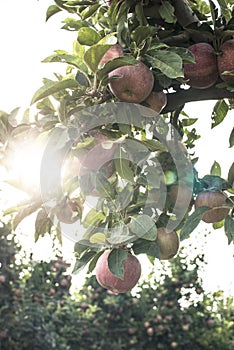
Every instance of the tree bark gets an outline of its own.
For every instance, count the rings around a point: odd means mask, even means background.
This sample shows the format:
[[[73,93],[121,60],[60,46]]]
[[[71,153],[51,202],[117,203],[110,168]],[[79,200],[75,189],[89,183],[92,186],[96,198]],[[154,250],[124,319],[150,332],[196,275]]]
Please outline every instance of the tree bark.
[[[214,86],[207,89],[200,89],[190,88],[187,90],[180,89],[179,91],[172,93],[168,93],[167,96],[167,104],[161,113],[166,113],[174,111],[179,108],[185,104],[189,102],[199,101],[212,100],[219,100],[224,98],[233,99],[234,99],[234,93],[229,91],[225,89],[218,88]]]

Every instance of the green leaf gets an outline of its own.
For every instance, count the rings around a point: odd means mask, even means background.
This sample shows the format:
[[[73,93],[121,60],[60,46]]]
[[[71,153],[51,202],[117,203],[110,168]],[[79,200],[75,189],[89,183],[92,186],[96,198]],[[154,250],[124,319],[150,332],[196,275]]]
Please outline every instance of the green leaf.
[[[77,56],[64,53],[63,54],[57,53],[56,53],[45,58],[42,62],[45,63],[59,62],[74,66],[79,69],[83,70],[84,67],[85,69],[83,62],[83,56],[81,57],[77,57]]]
[[[163,1],[161,5],[158,10],[159,10],[159,13],[162,18],[163,19],[168,23],[174,23],[176,22],[176,18],[174,14],[174,8],[170,3],[169,1]]]
[[[168,50],[158,50],[156,51],[150,51],[150,55],[145,55],[145,56],[148,61],[152,66],[153,69],[158,69],[165,75],[170,78],[175,78],[182,77],[184,76],[183,67],[183,62],[181,57],[177,54]]]
[[[227,236],[228,240],[228,244],[229,244],[233,241],[234,237],[234,219],[230,216],[229,215],[225,218],[224,227],[225,233]]]
[[[78,30],[78,39],[77,37],[78,42],[82,45],[91,46],[97,44],[101,39],[101,37],[97,31],[90,27],[83,27]]]
[[[120,222],[116,224],[109,230],[109,234],[107,240],[111,245],[116,245],[123,244],[127,242],[128,242],[136,236],[132,235],[131,236],[129,229],[127,225],[122,222]]]
[[[90,226],[96,226],[100,223],[105,219],[105,215],[102,212],[98,211],[94,208],[92,208],[87,214],[84,219],[83,224],[84,227],[87,228]]]
[[[40,208],[41,204],[42,203],[36,202],[31,204],[30,204],[22,208],[17,210],[17,214],[14,218],[13,223],[13,230],[17,229],[16,228],[22,220],[33,213]],[[7,211],[5,211],[4,213],[6,216],[7,212]]]
[[[77,259],[72,272],[74,274],[78,274],[87,264],[96,254],[96,251],[90,250],[86,251],[85,251],[83,255],[79,258]]]
[[[105,243],[106,239],[106,237],[104,233],[101,232],[97,232],[93,234],[90,238],[90,240],[89,238],[90,243],[95,244],[101,244]]]
[[[85,52],[84,57],[84,59],[86,63],[92,72],[95,73],[98,71],[98,66],[100,61],[103,56],[108,50],[112,45],[106,44],[97,44],[92,46]]]
[[[82,20],[88,19],[90,17],[95,14],[96,11],[97,13],[98,8],[102,5],[98,3],[87,7],[81,12]]]
[[[154,28],[148,25],[144,25],[146,26],[139,26],[131,32],[131,37],[133,41],[135,41],[137,46],[138,46],[148,38],[151,37],[156,34],[157,31],[156,28]]]
[[[229,144],[230,148],[234,146],[234,128],[233,128],[229,138]]]
[[[233,162],[229,170],[228,175],[228,181],[229,183],[232,187],[234,190],[234,162]]]
[[[47,9],[46,16],[46,21],[55,14],[61,11],[61,10],[58,6],[54,5],[52,5]]]
[[[128,159],[122,158],[117,158],[114,160],[115,168],[120,177],[132,183],[134,183],[134,173],[131,167],[130,166],[130,162]]]
[[[113,199],[115,195],[115,191],[114,188],[105,176],[100,173],[97,173],[95,179],[95,187],[98,192],[103,198],[112,199]]]
[[[90,263],[88,267],[88,271],[89,273],[93,272],[94,268],[95,269],[97,262],[99,258],[104,252],[103,250],[99,252],[92,258],[92,261],[91,259]]]
[[[220,124],[223,121],[227,114],[229,109],[228,104],[224,101],[226,100],[219,100],[215,105],[212,114],[212,125],[211,127],[213,128]]]
[[[160,256],[160,249],[157,243],[157,241],[148,241],[144,239],[137,239],[139,240],[135,241],[132,247],[133,250],[136,255],[141,254],[146,254],[151,257],[155,258],[159,258]]]
[[[214,162],[211,168],[210,173],[210,174],[214,176],[219,176],[220,178],[221,174],[221,167],[219,163],[215,161]]]
[[[124,57],[119,57],[112,60],[106,63],[103,67],[104,68],[99,69],[98,74],[98,79],[101,80],[106,76],[112,71],[122,66],[131,65],[133,65],[137,63],[137,61],[134,57],[130,56],[126,56]]]
[[[142,238],[146,240],[153,241],[155,241],[157,237],[157,229],[154,220],[147,215],[143,214],[144,215],[140,215],[131,218],[130,229],[131,232],[135,234],[138,238]]]
[[[108,266],[112,274],[121,279],[124,279],[124,268],[123,264],[124,260],[126,260],[128,256],[128,252],[126,250],[122,249],[113,249],[110,253],[108,257]]]
[[[59,81],[55,82],[51,81],[48,82],[43,86],[37,90],[32,99],[31,104],[33,104],[38,101],[53,94],[65,89],[69,89],[76,88],[79,86],[76,80],[72,79],[67,79]]]
[[[34,236],[35,240],[36,243],[40,236],[42,237],[47,233],[49,233],[52,226],[52,222],[47,213],[45,209],[41,209],[38,213],[35,222],[35,232]]]
[[[226,22],[230,22],[229,21],[232,17],[232,11],[228,8],[228,4],[227,0],[217,0],[218,3],[220,7],[222,16],[225,18]]]
[[[181,241],[187,238],[199,224],[205,212],[210,208],[206,206],[203,206],[199,207],[188,217],[183,226],[180,233],[180,239]]]

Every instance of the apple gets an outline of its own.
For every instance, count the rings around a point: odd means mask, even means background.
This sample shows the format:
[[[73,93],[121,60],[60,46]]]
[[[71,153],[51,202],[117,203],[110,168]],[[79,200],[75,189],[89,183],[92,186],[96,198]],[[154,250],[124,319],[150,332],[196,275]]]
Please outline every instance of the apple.
[[[201,42],[190,46],[188,49],[194,56],[195,60],[195,64],[184,64],[184,76],[187,81],[187,84],[194,88],[201,89],[205,89],[210,87],[214,85],[218,78],[217,58],[213,47],[209,43]]]
[[[219,75],[223,81],[232,82],[234,82],[234,75],[229,74],[231,75],[222,74],[226,71],[234,71],[234,39],[230,39],[232,40],[228,40],[221,45],[220,49],[221,53],[219,54],[217,58]]]
[[[111,92],[121,101],[132,103],[140,103],[144,101],[150,94],[153,88],[154,82],[154,78],[153,73],[143,62],[139,61],[134,65],[129,65],[120,67],[116,69],[109,73],[109,77],[120,76],[111,80],[109,84]]]
[[[127,259],[123,261],[124,273],[124,277],[125,278],[121,279],[115,276],[110,270],[108,266],[108,257],[110,253],[110,250],[106,250],[100,257],[97,262],[96,267],[96,278],[99,284],[103,287],[109,290],[114,293],[124,293],[130,291],[137,283],[141,275],[141,266],[139,261],[136,257],[129,253],[128,254]]]
[[[6,277],[4,275],[0,275],[0,283],[4,283],[6,281]]]
[[[156,113],[160,113],[166,105],[167,103],[167,96],[163,91],[155,92],[157,91],[152,91],[149,95],[144,102],[147,106],[148,107],[155,111]]]
[[[176,231],[170,231],[165,228],[165,227],[161,227],[157,229],[157,241],[160,251],[160,260],[168,260],[174,257],[177,253],[179,249],[179,237]]]
[[[149,337],[153,336],[154,332],[154,329],[152,327],[148,327],[150,328],[147,328],[147,332],[148,336],[151,336]]]
[[[168,191],[168,195],[173,205],[176,205],[176,209],[178,210],[185,209],[191,210],[192,193],[192,189],[191,191],[190,188],[184,185],[179,187],[178,185],[173,185],[171,186],[170,186]]]
[[[203,191],[205,192],[200,192],[197,196],[195,202],[195,208],[197,208],[203,206],[207,206],[211,208],[221,207],[225,205],[227,200],[227,196],[224,193],[216,191],[217,192],[207,191]],[[221,221],[228,215],[229,209],[230,208],[216,208],[218,209],[213,209],[209,210],[203,215],[202,220],[207,223],[213,223]]]
[[[116,144],[115,144],[105,135],[98,131],[92,131],[89,133],[95,140],[95,144],[90,150],[86,150],[81,159],[81,164],[80,175],[84,175],[91,170],[92,171],[96,171],[102,168],[103,167],[107,166],[110,164],[108,162],[113,160],[113,158],[116,148]],[[110,176],[113,173],[111,172]]]
[[[114,59],[115,58],[122,57],[124,54],[122,48],[119,44],[116,44],[112,46],[108,50],[103,56],[99,63],[99,66],[103,66],[106,63]]]

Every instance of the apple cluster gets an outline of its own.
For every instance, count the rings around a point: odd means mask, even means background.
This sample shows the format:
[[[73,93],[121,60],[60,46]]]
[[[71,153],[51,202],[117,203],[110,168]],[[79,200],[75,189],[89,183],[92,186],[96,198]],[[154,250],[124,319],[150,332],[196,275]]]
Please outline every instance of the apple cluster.
[[[154,78],[153,71],[140,60],[134,65],[128,65],[117,68],[110,72],[109,75],[110,80],[109,87],[114,96],[118,98],[120,101],[132,103],[140,103],[144,102],[144,104],[158,113],[164,108],[167,102],[166,94],[162,91],[156,92],[157,91],[152,91],[154,86]],[[121,46],[119,44],[115,44],[104,55],[99,63],[100,67],[112,60],[119,57],[123,57],[124,53]]]
[[[188,63],[184,65],[184,76],[187,84],[194,88],[201,89],[206,89],[214,85],[217,81],[219,77],[224,81],[230,83],[234,83],[234,75],[227,72],[232,72],[234,69],[234,39],[231,39],[224,42],[220,47],[220,52],[216,53],[213,47],[211,44],[204,42],[197,43],[192,45],[188,48],[190,52],[194,55],[195,63],[193,64]]]

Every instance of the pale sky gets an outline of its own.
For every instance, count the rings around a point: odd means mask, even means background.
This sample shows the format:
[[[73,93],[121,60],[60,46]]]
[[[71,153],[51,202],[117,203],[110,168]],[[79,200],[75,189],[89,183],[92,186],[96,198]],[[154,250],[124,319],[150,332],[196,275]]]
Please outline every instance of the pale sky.
[[[46,8],[54,1],[40,0],[13,0],[1,2],[0,7],[0,45],[1,49],[0,70],[0,90],[1,94],[0,105],[0,110],[9,112],[16,107],[28,107],[33,94],[42,84],[42,77],[52,77],[53,72],[65,72],[65,65],[60,64],[40,63],[43,59],[51,54],[57,49],[71,50],[72,42],[76,37],[76,32],[71,33],[61,29],[61,20],[69,15],[64,13],[55,15],[46,24],[45,19]],[[234,112],[230,112],[225,121],[214,129],[210,131],[212,107],[216,102],[200,102],[187,105],[186,110],[191,117],[200,119],[195,125],[202,137],[197,143],[196,151],[200,158],[197,167],[200,177],[208,174],[214,160],[219,161],[224,170],[222,176],[227,178],[227,172],[233,160],[234,150],[229,148],[228,139],[233,126]],[[209,239],[209,243],[206,248],[209,261],[206,280],[210,287],[228,285],[233,278],[234,262],[233,256],[234,250],[233,244],[228,247],[224,231],[220,230],[213,233]],[[67,242],[64,248],[68,257],[72,254],[72,242]],[[38,246],[38,252],[43,244],[43,239]],[[234,296],[234,281],[232,280],[232,292]],[[208,224],[205,229],[212,229]],[[201,230],[205,228],[198,226]],[[214,274],[216,278],[212,278]]]

